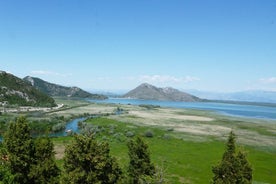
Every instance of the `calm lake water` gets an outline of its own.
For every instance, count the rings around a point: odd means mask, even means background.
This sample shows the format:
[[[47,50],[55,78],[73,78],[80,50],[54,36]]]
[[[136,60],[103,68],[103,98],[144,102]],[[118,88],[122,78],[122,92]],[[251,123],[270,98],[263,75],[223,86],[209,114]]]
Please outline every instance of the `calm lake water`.
[[[191,109],[208,110],[216,112],[227,115],[243,117],[255,118],[262,119],[269,119],[276,120],[276,107],[261,106],[255,105],[251,105],[231,104],[227,103],[205,102],[180,102],[166,101],[144,100],[134,99],[114,98],[108,98],[110,99],[102,100],[87,100],[91,102],[102,103],[127,104],[136,105],[146,104],[153,105],[158,105],[162,107],[185,108]]]

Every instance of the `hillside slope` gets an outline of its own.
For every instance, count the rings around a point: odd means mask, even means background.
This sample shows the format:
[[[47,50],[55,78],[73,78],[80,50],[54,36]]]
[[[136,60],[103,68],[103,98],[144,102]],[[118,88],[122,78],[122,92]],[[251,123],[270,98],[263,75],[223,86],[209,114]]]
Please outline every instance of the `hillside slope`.
[[[6,103],[10,104],[8,105],[13,105],[30,106],[51,107],[56,106],[54,99],[34,88],[33,86],[19,78],[11,74],[7,73],[3,71],[0,71],[0,100],[1,104]]]
[[[145,83],[144,83],[122,96],[125,98],[133,98],[149,100],[153,100],[170,101],[176,101],[191,102],[202,101],[201,99],[197,97],[184,92],[182,92],[176,89],[168,87],[166,88],[159,88],[149,84]]]
[[[71,97],[85,98],[100,99],[106,99],[107,97],[103,95],[96,94],[92,94],[81,89],[77,87],[67,87],[51,83],[50,83],[39,78],[31,77],[32,76],[28,76],[23,79],[23,80],[28,82],[37,89],[51,96]]]

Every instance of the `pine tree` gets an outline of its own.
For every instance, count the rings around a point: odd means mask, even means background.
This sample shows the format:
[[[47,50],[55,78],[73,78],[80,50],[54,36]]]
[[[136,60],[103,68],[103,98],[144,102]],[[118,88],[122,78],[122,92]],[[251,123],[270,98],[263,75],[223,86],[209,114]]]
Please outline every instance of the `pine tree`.
[[[226,146],[226,150],[223,155],[222,161],[216,166],[214,166],[212,170],[214,174],[213,181],[214,184],[240,184],[251,183],[252,181],[252,170],[250,165],[245,156],[245,154],[239,151],[237,154],[236,150],[235,139],[236,139],[235,135],[232,130],[229,135],[228,140]]]
[[[31,137],[30,131],[30,127],[25,117],[20,117],[14,122],[10,123],[10,124],[4,138],[3,149],[1,149],[5,151],[4,155],[6,159],[1,163],[6,175],[1,178],[4,183],[12,183],[29,184],[31,183],[36,184],[51,183],[58,183],[58,179],[59,171],[54,160],[53,144],[49,138],[39,138],[36,140]]]
[[[12,175],[8,166],[8,160],[9,162],[8,154],[2,142],[0,142],[0,184],[2,180],[3,183],[8,183],[8,181],[12,181],[14,180]]]
[[[37,138],[35,141],[35,155],[34,153],[35,162],[32,166],[29,175],[35,183],[43,184],[52,183],[50,184],[59,183],[59,179],[60,171],[56,164],[54,154],[54,146],[51,140],[48,138],[40,137],[42,138]]]
[[[4,145],[7,151],[8,161],[7,165],[8,163],[9,170],[12,176],[13,181],[9,181],[9,182],[16,183],[20,183],[24,184],[33,183],[33,181],[28,177],[29,171],[30,173],[31,166],[34,162],[34,157],[33,159],[34,151],[34,146],[32,138],[30,134],[30,128],[27,123],[26,119],[23,117],[19,117],[14,124],[14,122],[10,123],[10,124],[6,133],[4,137]]]
[[[246,154],[244,152],[240,151],[239,151],[236,156],[237,158],[240,170],[240,175],[238,179],[238,183],[252,183],[252,168],[248,161],[246,157]]]
[[[122,173],[115,159],[109,155],[109,146],[107,143],[103,143],[97,142],[94,138],[86,136],[80,135],[75,135],[75,138],[72,144],[67,146],[65,152],[64,163],[65,175],[63,179],[63,183],[77,183],[88,184],[92,183],[113,184],[118,182],[120,178]]]
[[[151,177],[155,174],[155,170],[154,166],[151,162],[150,157],[150,153],[149,153],[147,144],[139,137],[138,136],[135,140],[131,140],[128,144],[130,162],[129,163],[128,172],[132,183],[136,184],[140,182],[146,177]]]

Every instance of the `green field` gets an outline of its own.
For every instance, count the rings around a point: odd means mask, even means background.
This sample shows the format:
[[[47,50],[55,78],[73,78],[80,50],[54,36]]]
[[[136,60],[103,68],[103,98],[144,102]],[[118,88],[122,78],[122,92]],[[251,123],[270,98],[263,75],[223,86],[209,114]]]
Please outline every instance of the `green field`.
[[[132,132],[133,134],[143,136],[150,149],[152,160],[157,168],[164,172],[164,177],[168,183],[210,183],[212,176],[211,167],[221,159],[225,146],[225,142],[217,140],[212,137],[210,137],[204,141],[192,141],[191,138],[185,139],[185,136],[181,137],[179,133],[159,127],[139,126],[133,124],[120,122],[115,120],[104,118],[96,118],[86,121],[98,129],[97,139],[101,141],[105,141],[109,142],[111,150],[111,154],[117,158],[121,166],[125,172],[128,162],[128,153],[126,144],[130,138],[126,136],[128,132]],[[242,149],[247,151],[249,160],[253,167],[253,178],[255,183],[275,183],[276,179],[275,172],[276,174],[276,153],[268,150],[261,150],[257,147],[247,146],[243,146]],[[70,143],[71,137],[65,137],[63,138],[55,138],[54,140],[55,144],[59,146]],[[146,137],[145,132],[151,132],[154,137]],[[62,167],[62,159],[58,162]]]

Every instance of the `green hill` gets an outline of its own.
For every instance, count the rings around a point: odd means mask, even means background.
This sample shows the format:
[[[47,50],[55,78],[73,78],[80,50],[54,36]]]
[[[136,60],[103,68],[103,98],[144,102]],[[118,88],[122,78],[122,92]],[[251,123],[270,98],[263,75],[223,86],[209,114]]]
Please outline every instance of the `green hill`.
[[[7,73],[3,71],[0,71],[0,102],[3,103],[7,103],[10,105],[32,106],[49,107],[57,106],[56,105],[54,99],[34,88],[33,86],[19,78],[11,74]]]
[[[28,82],[37,89],[51,96],[71,97],[83,98],[100,99],[106,99],[107,97],[103,95],[96,94],[92,94],[81,89],[77,87],[67,87],[51,83],[50,83],[39,78],[31,77],[32,76],[28,76],[23,79],[23,80]]]

